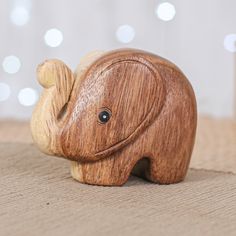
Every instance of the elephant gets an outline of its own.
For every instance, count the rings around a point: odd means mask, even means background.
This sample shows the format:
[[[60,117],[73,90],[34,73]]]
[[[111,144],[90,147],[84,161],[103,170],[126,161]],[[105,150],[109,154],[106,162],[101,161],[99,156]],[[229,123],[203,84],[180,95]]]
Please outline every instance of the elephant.
[[[72,177],[82,183],[106,186],[120,186],[126,183],[131,173],[154,183],[163,184],[178,183],[185,178],[189,165],[194,144],[197,124],[197,106],[194,92],[190,83],[180,69],[173,63],[155,54],[137,49],[117,49],[109,52],[97,51],[89,54],[80,61],[77,71],[73,73],[65,63],[56,59],[47,60],[38,66],[37,71],[38,80],[44,89],[32,115],[31,122],[31,130],[34,141],[40,150],[46,154],[65,158],[71,160],[71,171]]]

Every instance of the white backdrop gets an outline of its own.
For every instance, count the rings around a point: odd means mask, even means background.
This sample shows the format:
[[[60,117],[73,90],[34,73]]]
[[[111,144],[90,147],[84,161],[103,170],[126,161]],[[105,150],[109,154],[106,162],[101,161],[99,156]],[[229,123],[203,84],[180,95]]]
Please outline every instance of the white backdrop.
[[[150,51],[167,58],[175,63],[182,69],[193,85],[198,100],[198,109],[200,113],[218,117],[232,117],[234,113],[235,72],[236,30],[236,0],[168,0],[173,5],[163,4],[167,1],[152,0],[43,0],[0,0],[0,114],[0,118],[10,118],[29,119],[40,88],[36,80],[35,72],[36,66],[46,58],[58,58],[63,60],[74,70],[81,56],[93,50],[107,50],[124,47],[134,47]]]

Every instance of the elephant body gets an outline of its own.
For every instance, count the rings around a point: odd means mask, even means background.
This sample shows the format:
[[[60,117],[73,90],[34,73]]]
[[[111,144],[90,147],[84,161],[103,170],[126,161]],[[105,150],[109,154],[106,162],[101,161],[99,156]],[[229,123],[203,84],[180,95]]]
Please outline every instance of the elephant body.
[[[72,161],[71,172],[73,177],[79,181],[84,183],[100,185],[121,185],[126,182],[131,172],[136,175],[147,179],[153,182],[163,184],[175,183],[184,179],[188,168],[194,143],[197,120],[197,114],[195,97],[191,85],[181,71],[172,63],[156,55],[135,49],[123,49],[94,55],[86,66],[80,66],[75,76],[64,63],[56,60],[46,62],[39,66],[38,72],[39,82],[46,88],[35,110],[31,121],[32,133],[35,141],[43,152],[50,154],[64,157]],[[105,114],[105,122],[99,120],[101,114]]]

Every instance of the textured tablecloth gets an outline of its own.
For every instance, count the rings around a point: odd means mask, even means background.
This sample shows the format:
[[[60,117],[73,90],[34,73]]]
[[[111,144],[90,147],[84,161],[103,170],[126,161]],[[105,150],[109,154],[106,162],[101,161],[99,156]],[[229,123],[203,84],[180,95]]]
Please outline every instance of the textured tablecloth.
[[[236,235],[236,174],[236,123],[228,120],[215,120],[203,118],[199,120],[198,134],[190,169],[184,182],[172,185],[156,185],[132,176],[124,187],[100,187],[81,184],[72,179],[69,172],[69,161],[59,158],[49,157],[39,152],[33,145],[27,124],[21,123],[4,122],[0,123],[0,235],[107,235]]]

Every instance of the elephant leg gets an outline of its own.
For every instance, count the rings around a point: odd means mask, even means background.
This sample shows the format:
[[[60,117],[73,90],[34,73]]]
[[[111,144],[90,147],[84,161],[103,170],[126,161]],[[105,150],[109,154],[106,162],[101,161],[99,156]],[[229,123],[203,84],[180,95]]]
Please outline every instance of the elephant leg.
[[[150,162],[149,171],[146,172],[146,178],[151,181],[156,183],[163,184],[172,184],[180,182],[185,178],[188,168],[190,158],[186,158],[180,157],[178,158],[177,156],[173,158],[171,157],[160,157],[162,158],[151,159]]]
[[[71,171],[72,177],[80,182],[94,185],[113,186],[120,186],[124,184],[128,179],[130,175],[131,171],[133,167],[136,162],[135,158],[129,158],[127,151],[121,151],[109,157],[95,162],[91,162],[81,163],[73,161],[71,165]]]

